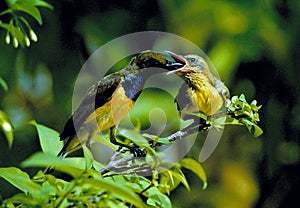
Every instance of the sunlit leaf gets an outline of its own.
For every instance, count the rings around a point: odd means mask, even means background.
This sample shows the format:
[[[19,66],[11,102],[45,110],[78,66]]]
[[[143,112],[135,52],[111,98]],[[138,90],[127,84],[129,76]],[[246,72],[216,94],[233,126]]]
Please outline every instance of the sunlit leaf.
[[[86,167],[84,168],[88,169],[92,166],[93,162],[94,161],[93,156],[90,150],[84,145],[82,146],[85,160]]]
[[[5,112],[4,112],[0,110],[0,129],[4,134],[8,143],[9,148],[11,148],[13,143],[14,138],[13,131],[13,127]]]
[[[8,5],[10,7],[18,1],[20,0],[6,0],[6,2]]]
[[[39,6],[47,8],[53,10],[53,6],[46,2],[47,1],[39,0],[32,0],[32,1],[35,6]]]
[[[57,170],[68,174],[76,178],[80,176],[83,173],[84,169],[82,169],[78,168],[78,164],[74,163],[74,161],[65,159],[62,159],[50,154],[46,154],[41,152],[39,152],[29,157],[29,158],[22,162],[22,167],[49,167],[49,166],[53,167]],[[84,158],[82,158],[82,164],[85,165]]]
[[[180,161],[180,165],[185,168],[190,170],[196,174],[203,182],[203,188],[204,190],[207,186],[207,177],[205,172],[201,164],[195,160],[191,158],[185,158]]]
[[[140,131],[129,129],[120,129],[119,132],[119,134],[129,139],[133,142],[139,146],[141,146],[148,145],[148,141],[138,132]]]
[[[0,78],[0,85],[4,90],[6,93],[8,90],[8,86],[4,79],[1,77]]]
[[[187,180],[185,176],[181,170],[180,168],[173,168],[175,169],[171,169],[170,171],[173,177],[180,181],[186,188],[188,190],[190,190],[190,187]]]
[[[9,167],[7,168],[0,168],[0,176],[17,188],[24,192],[24,193],[33,195],[36,197],[41,199],[42,201],[43,196],[39,194],[42,188],[41,185],[38,184],[32,181],[27,173],[20,170],[20,169],[13,167]]]
[[[105,190],[111,193],[119,198],[132,204],[136,206],[137,207],[146,207],[145,205],[138,195],[130,189],[126,187],[122,184],[118,183],[114,183],[110,181],[103,180],[99,180],[85,179],[84,182],[86,184],[88,183],[94,185],[92,186],[100,187]]]
[[[57,155],[63,146],[63,141],[60,141],[59,138],[59,133],[56,131],[50,128],[40,124],[37,124],[36,121],[30,121],[29,123],[35,126],[37,130],[40,142],[41,147],[43,151],[44,152],[48,154]]]
[[[148,197],[147,204],[156,207],[171,208],[172,206],[170,199],[165,195],[160,192],[156,187],[151,187],[147,192]]]
[[[142,135],[142,136],[151,140],[155,142],[153,143],[168,144],[172,143],[171,141],[166,138],[161,138],[158,136],[145,133],[143,134]]]
[[[255,124],[253,125],[254,131],[254,137],[258,137],[263,134],[263,130],[257,125]]]
[[[30,15],[37,20],[37,21],[41,26],[42,24],[42,18],[39,10],[36,8],[31,0],[25,0],[21,1],[18,1],[14,3],[11,7],[12,9],[21,11],[25,12]]]
[[[192,119],[188,119],[190,120],[180,120],[181,125],[181,129],[183,129],[187,127],[193,123],[195,121]]]
[[[19,193],[9,198],[4,200],[3,203],[4,207],[10,208],[14,208],[15,206],[14,207],[13,203],[18,204],[23,204],[35,206],[41,205],[41,202],[40,202],[27,194],[21,193]]]

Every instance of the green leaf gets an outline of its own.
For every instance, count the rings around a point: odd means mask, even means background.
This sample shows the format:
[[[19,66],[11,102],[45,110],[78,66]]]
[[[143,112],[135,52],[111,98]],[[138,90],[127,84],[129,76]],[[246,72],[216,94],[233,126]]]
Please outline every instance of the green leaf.
[[[254,131],[254,137],[258,137],[263,134],[263,130],[257,125],[255,124],[253,125]]]
[[[201,164],[195,160],[190,158],[184,158],[184,159],[180,161],[180,165],[185,168],[190,170],[196,174],[203,182],[203,188],[204,190],[207,186],[207,177],[205,172]]]
[[[0,85],[4,90],[6,93],[8,90],[8,86],[4,79],[1,77],[0,78]]]
[[[39,6],[47,8],[53,10],[54,9],[53,6],[46,2],[42,0],[32,0],[34,5],[37,6]]]
[[[93,156],[90,150],[84,145],[82,146],[85,160],[85,169],[87,169],[91,168],[92,165],[94,160]]]
[[[43,199],[43,196],[39,194],[42,188],[41,185],[38,184],[32,181],[31,180],[27,173],[20,170],[20,169],[13,167],[10,167],[6,168],[0,168],[0,176],[17,188],[24,192],[26,194],[30,194],[40,199]]]
[[[11,204],[26,204],[28,208],[28,205],[32,205],[32,208],[35,205],[41,205],[41,202],[40,202],[32,197],[27,195],[28,194],[20,193],[9,198],[4,200],[3,203],[4,207],[10,208],[11,207],[15,207],[15,206]],[[12,206],[9,206],[10,205]]]
[[[166,138],[160,138],[159,136],[153,135],[147,133],[143,133],[145,134],[142,134],[142,136],[151,140],[154,141],[154,145],[156,143],[166,144],[170,144],[173,143]]]
[[[168,170],[164,170],[166,171],[160,173],[159,188],[159,190],[163,193],[168,193],[166,194],[170,195],[170,191],[174,190],[180,183],[180,181],[173,177],[172,172]]]
[[[39,152],[29,157],[29,158],[22,162],[22,167],[53,167],[57,170],[68,174],[74,177],[75,178],[77,178],[84,172],[85,168],[81,169],[76,161],[78,162],[79,161],[82,166],[85,166],[85,160],[84,158],[73,160],[71,158],[67,158],[65,159],[59,158],[51,154],[47,154],[40,152]]]
[[[37,21],[41,26],[42,24],[42,18],[39,10],[36,8],[31,0],[25,0],[21,1],[18,1],[14,3],[11,7],[13,10],[17,10],[22,11],[30,15],[37,20]]]
[[[246,99],[244,94],[242,94],[239,96],[239,100],[243,102],[246,102]]]
[[[56,187],[55,187],[52,185],[47,181],[42,184],[42,188],[41,193],[48,196],[50,195],[54,196],[56,193]]]
[[[4,112],[0,110],[0,128],[1,130],[4,134],[8,143],[9,148],[13,147],[12,146],[12,145],[14,138],[13,131],[13,127],[5,112]]]
[[[187,127],[193,123],[195,121],[193,119],[183,120],[181,118],[180,122],[180,126],[182,126],[179,128],[183,129]]]
[[[6,0],[7,5],[10,7],[18,1],[20,0]]]
[[[140,146],[149,146],[149,144],[147,140],[141,135],[139,131],[132,129],[134,130],[130,129],[121,129],[120,131],[119,129],[119,134],[129,139],[137,145]]]
[[[155,187],[151,187],[147,192],[148,197],[147,204],[156,207],[171,208],[172,206],[171,202],[168,196],[167,196],[163,194]]]
[[[146,206],[138,195],[130,189],[120,183],[115,183],[110,181],[102,180],[85,179],[84,182],[86,184],[91,184],[96,187],[100,187],[116,196],[117,197],[136,206],[137,207],[146,207]]]
[[[56,131],[43,125],[35,123],[37,122],[35,121],[30,121],[29,123],[35,126],[37,130],[40,142],[41,147],[44,153],[55,155],[57,155],[63,146],[63,141],[60,141],[59,138],[59,133]]]
[[[170,171],[173,177],[180,181],[186,188],[188,190],[190,190],[190,188],[187,180],[185,176],[181,170],[180,168],[174,168],[171,170]]]

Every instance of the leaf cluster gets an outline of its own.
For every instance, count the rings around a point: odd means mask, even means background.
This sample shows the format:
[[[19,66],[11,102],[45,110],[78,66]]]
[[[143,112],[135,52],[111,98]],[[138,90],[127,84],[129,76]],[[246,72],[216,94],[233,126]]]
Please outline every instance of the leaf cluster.
[[[56,157],[57,151],[62,145],[58,140],[58,132],[35,122],[31,122],[37,129],[41,146],[43,152],[36,153],[21,163],[22,168],[33,167],[51,167],[60,172],[68,175],[72,178],[67,180],[62,177],[57,177],[51,174],[45,174],[41,171],[31,178],[26,172],[16,167],[0,168],[0,176],[17,188],[23,192],[2,201],[2,207],[32,207],[36,206],[59,207],[161,207],[172,207],[169,196],[171,191],[175,189],[181,183],[189,190],[189,185],[185,175],[182,170],[183,168],[193,171],[203,182],[203,189],[207,185],[205,172],[201,165],[196,161],[190,158],[183,159],[180,163],[176,164],[169,163],[156,159],[149,162],[141,170],[150,168],[152,174],[148,177],[137,174],[137,171],[132,171],[139,162],[128,161],[121,167],[128,167],[121,172],[117,169],[104,172],[102,171],[105,166],[94,160],[92,155],[86,147],[83,147],[84,157],[72,157],[63,159]],[[152,155],[146,161],[151,161],[152,158],[157,158],[156,151],[152,149]],[[147,150],[151,149],[149,145]]]
[[[43,24],[42,17],[40,12],[39,7],[44,7],[50,9],[54,9],[50,4],[43,0],[6,0],[8,8],[0,13],[0,17],[5,15],[9,16],[9,20],[7,23],[0,21],[0,27],[4,28],[7,32],[6,31],[5,42],[8,44],[12,43],[16,49],[19,45],[29,47],[32,41],[37,43],[38,38],[36,34],[32,28],[29,22],[23,14],[26,14],[32,17],[41,25]]]
[[[228,115],[226,120],[226,124],[231,125],[243,125],[248,129],[250,133],[253,133],[255,137],[256,137],[260,136],[263,132],[263,131],[257,124],[260,120],[258,111],[263,106],[257,106],[257,102],[258,101],[254,100],[249,104],[246,99],[244,94],[239,95],[241,96],[234,96],[229,100],[227,100],[227,107]]]

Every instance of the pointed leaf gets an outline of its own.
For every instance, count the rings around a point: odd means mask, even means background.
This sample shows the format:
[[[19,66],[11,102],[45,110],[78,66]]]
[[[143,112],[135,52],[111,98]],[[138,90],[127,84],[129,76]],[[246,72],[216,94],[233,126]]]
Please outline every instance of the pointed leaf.
[[[139,146],[143,146],[145,145],[149,146],[149,144],[147,140],[141,135],[139,131],[130,129],[121,129],[119,132],[119,134],[129,139],[133,142]]]
[[[170,199],[165,195],[160,192],[156,187],[152,187],[147,191],[147,195],[149,195],[147,202],[147,204],[152,206],[155,207],[171,208],[172,206]]]
[[[180,161],[180,165],[185,168],[190,170],[196,174],[203,182],[203,188],[204,190],[207,186],[207,177],[205,172],[201,164],[195,160],[190,158],[184,158],[184,159]]]
[[[257,125],[255,124],[253,125],[254,131],[254,137],[258,137],[263,134],[263,130]]]
[[[59,133],[56,131],[50,128],[40,124],[37,124],[36,121],[30,121],[29,123],[35,126],[37,130],[40,142],[41,147],[44,153],[55,155],[57,155],[63,146],[63,141],[60,141],[59,138]]]
[[[74,177],[74,178],[78,178],[84,171],[84,169],[79,169],[78,164],[74,163],[74,160],[62,159],[50,154],[46,154],[41,152],[39,152],[29,157],[29,158],[22,162],[22,167],[49,167],[49,166],[53,167],[57,170],[68,174]],[[82,161],[83,166],[85,165],[84,160],[84,158],[82,158],[83,163]]]
[[[40,12],[32,3],[32,2],[24,0],[25,1],[18,1],[14,4],[13,4],[11,8],[15,10],[17,10],[25,12],[30,15],[37,20],[37,21],[41,26],[42,24],[42,18]]]
[[[0,85],[4,90],[6,93],[8,90],[8,86],[4,79],[1,77],[0,78]]]
[[[134,192],[133,191],[122,184],[104,180],[99,180],[85,179],[84,182],[86,184],[88,183],[94,185],[92,186],[100,187],[118,197],[121,199],[134,205],[137,207],[146,207],[145,205],[139,196]]]
[[[17,188],[24,192],[24,193],[28,194],[28,193],[35,196],[35,195],[39,196],[42,186],[32,181],[31,180],[27,173],[20,170],[20,169],[13,167],[9,167],[7,168],[0,168],[0,176]]]
[[[11,148],[13,141],[14,137],[13,136],[13,127],[5,112],[4,112],[0,110],[0,129],[4,134],[8,143],[9,148]]]
[[[180,168],[175,168],[175,170],[170,170],[170,173],[171,171],[173,177],[180,181],[186,188],[188,190],[190,190],[190,187],[187,180],[185,176],[181,170]]]
[[[53,6],[46,2],[42,0],[34,0],[33,3],[35,6],[39,6],[47,8],[53,10]]]
[[[92,165],[94,160],[93,156],[90,150],[84,145],[82,146],[85,160],[85,169],[87,169],[91,168]]]

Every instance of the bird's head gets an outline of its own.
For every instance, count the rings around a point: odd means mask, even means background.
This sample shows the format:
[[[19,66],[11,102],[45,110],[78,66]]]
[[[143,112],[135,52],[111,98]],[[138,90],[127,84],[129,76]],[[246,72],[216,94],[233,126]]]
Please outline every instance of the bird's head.
[[[201,74],[205,74],[209,73],[209,68],[207,63],[204,59],[204,58],[198,55],[191,54],[189,55],[181,56],[170,52],[167,53],[171,53],[173,58],[174,59],[178,60],[179,59],[183,59],[185,63],[182,67],[171,71],[167,73],[170,74],[176,73],[180,76],[182,76],[187,75],[193,73]]]
[[[141,52],[137,55],[130,61],[129,65],[136,66],[140,69],[151,67],[163,68],[169,70],[175,70],[179,68],[181,68],[186,64],[186,60],[180,56],[177,55],[172,53],[166,52],[157,52],[149,50]]]

